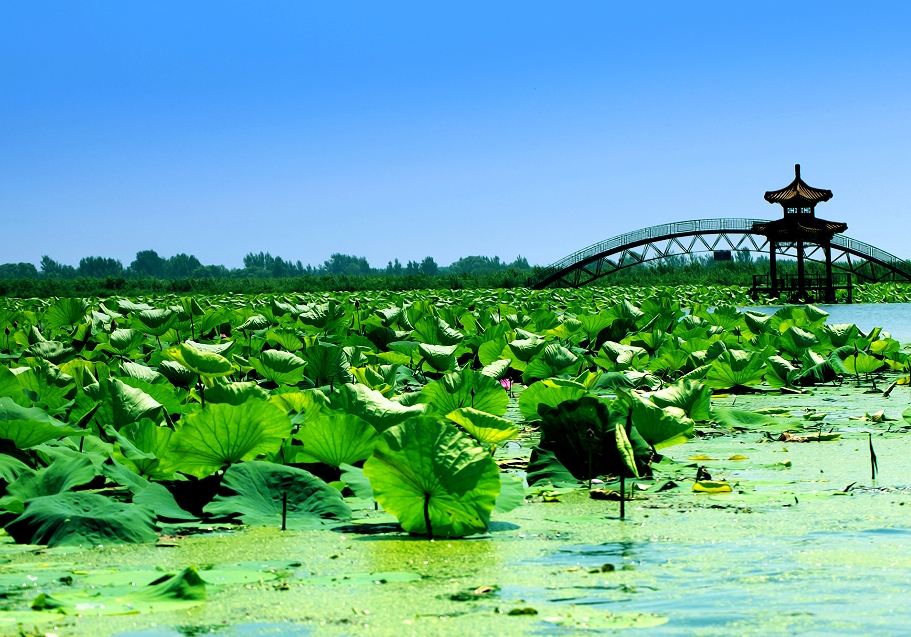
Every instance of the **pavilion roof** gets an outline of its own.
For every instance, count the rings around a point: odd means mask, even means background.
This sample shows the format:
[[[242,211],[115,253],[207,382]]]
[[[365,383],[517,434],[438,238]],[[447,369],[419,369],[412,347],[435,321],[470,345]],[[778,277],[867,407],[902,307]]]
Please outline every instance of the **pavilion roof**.
[[[810,186],[803,181],[800,176],[800,165],[795,163],[795,179],[787,186],[781,189],[773,191],[767,191],[763,197],[770,203],[776,203],[784,205],[791,203],[799,204],[806,203],[813,205],[819,202],[827,201],[832,198],[833,194],[831,190],[815,188]]]
[[[847,223],[831,221],[808,215],[791,215],[793,216],[766,222],[753,224],[753,230],[767,236],[774,236],[797,235],[807,238],[814,238],[822,236],[830,237],[835,234],[844,232],[847,228]]]

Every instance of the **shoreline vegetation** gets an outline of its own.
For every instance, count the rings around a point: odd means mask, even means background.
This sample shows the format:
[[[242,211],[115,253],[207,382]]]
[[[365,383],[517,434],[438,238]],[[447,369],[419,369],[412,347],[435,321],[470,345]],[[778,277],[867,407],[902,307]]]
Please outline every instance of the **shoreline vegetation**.
[[[41,259],[40,269],[29,263],[0,263],[0,296],[15,298],[74,297],[174,293],[181,294],[343,292],[378,290],[401,291],[427,289],[506,289],[526,287],[540,267],[531,265],[520,255],[511,263],[496,257],[474,256],[462,257],[448,266],[439,266],[431,256],[402,265],[397,258],[384,268],[372,268],[364,257],[336,254],[319,266],[307,266],[265,253],[249,253],[244,259],[244,267],[231,269],[224,266],[204,265],[193,255],[180,254],[164,259],[151,250],[140,251],[126,268],[116,258],[84,257],[78,267],[61,264],[46,256]],[[710,256],[675,257],[658,262],[636,265],[614,273],[594,284],[598,287],[678,286],[683,285],[730,286],[738,303],[752,303],[748,293],[754,275],[768,272],[768,261],[764,256],[754,260],[749,253],[737,253],[728,261],[716,261]],[[898,283],[869,284],[858,280],[855,284],[855,302],[901,302],[911,298],[911,285]],[[796,274],[796,262],[784,260],[778,267],[780,275]],[[822,273],[822,264],[808,263],[807,274]]]

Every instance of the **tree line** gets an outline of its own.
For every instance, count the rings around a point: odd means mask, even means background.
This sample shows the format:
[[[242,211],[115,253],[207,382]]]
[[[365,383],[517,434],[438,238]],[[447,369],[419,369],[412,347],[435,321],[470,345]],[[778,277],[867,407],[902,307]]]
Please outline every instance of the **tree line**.
[[[471,256],[461,258],[446,267],[440,267],[430,255],[419,261],[408,261],[403,265],[397,258],[389,262],[385,268],[373,268],[365,257],[336,253],[320,265],[314,266],[272,255],[268,252],[249,253],[243,258],[243,268],[231,268],[221,265],[203,265],[196,256],[181,253],[165,258],[153,250],[144,250],[137,253],[133,261],[126,266],[118,259],[96,256],[83,257],[77,266],[63,264],[46,255],[42,256],[39,266],[29,263],[0,263],[0,279],[31,279],[35,278],[74,279],[79,277],[95,279],[139,278],[168,280],[202,278],[283,278],[321,276],[419,276],[432,277],[441,274],[472,275],[487,274],[511,270],[530,273],[531,269],[526,259],[521,256],[511,262],[502,261],[499,257]]]

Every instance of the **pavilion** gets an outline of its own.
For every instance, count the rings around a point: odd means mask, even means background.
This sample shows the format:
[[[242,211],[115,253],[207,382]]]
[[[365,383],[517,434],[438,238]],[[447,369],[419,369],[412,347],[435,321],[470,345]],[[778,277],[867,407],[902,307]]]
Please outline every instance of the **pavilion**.
[[[798,300],[805,301],[808,297],[808,287],[804,264],[806,243],[821,246],[825,259],[824,302],[835,303],[835,287],[833,283],[831,244],[832,236],[843,232],[848,228],[846,223],[829,221],[816,217],[815,208],[818,203],[828,201],[833,195],[831,190],[811,187],[801,179],[800,164],[795,164],[795,179],[787,186],[778,190],[765,192],[764,199],[770,203],[782,205],[783,217],[774,221],[753,223],[753,231],[766,237],[768,242],[770,263],[769,278],[771,296],[776,297],[782,292],[795,291]],[[797,281],[778,278],[776,258],[780,244],[795,245],[797,257]]]

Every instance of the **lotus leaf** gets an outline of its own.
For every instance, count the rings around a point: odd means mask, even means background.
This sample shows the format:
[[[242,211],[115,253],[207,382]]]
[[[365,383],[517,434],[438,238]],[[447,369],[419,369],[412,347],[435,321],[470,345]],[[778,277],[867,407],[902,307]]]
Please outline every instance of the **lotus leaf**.
[[[297,451],[295,462],[320,462],[336,467],[346,464],[351,464],[368,458],[371,454],[377,438],[377,432],[368,422],[352,414],[331,410],[323,410],[303,424],[295,437],[300,441],[302,446],[294,446]]]
[[[145,509],[136,505],[119,503],[98,494],[66,492],[28,500],[24,513],[6,526],[6,530],[18,543],[43,544],[50,546],[86,545],[92,546],[123,543],[153,542],[158,537],[152,515]]]
[[[470,407],[463,407],[447,414],[447,418],[462,427],[474,438],[483,445],[496,445],[515,437],[518,433],[518,428],[510,420]]]
[[[462,407],[470,407],[496,415],[501,416],[505,413],[510,399],[499,382],[477,371],[465,369],[457,372],[450,372],[438,380],[428,383],[421,391],[420,400],[439,414],[444,415]]]
[[[500,480],[497,466],[489,455],[454,427],[427,417],[417,417],[387,430],[378,441],[373,456],[364,464],[364,472],[370,481],[376,499],[384,509],[396,516],[405,531],[434,537],[458,537],[486,531],[500,488]]]
[[[237,516],[246,525],[282,527],[283,498],[286,508],[286,517],[287,528],[296,529],[316,528],[327,523],[350,519],[350,511],[338,491],[307,471],[267,462],[253,461],[232,466],[225,473],[220,492],[204,509],[207,514],[223,516]]]
[[[250,400],[241,405],[213,404],[188,414],[183,418],[181,427],[173,434],[167,461],[187,473],[199,476],[207,475],[226,465],[246,460],[251,460],[262,454],[274,453],[284,439],[290,435],[291,423],[287,415],[279,408],[266,401]]]

